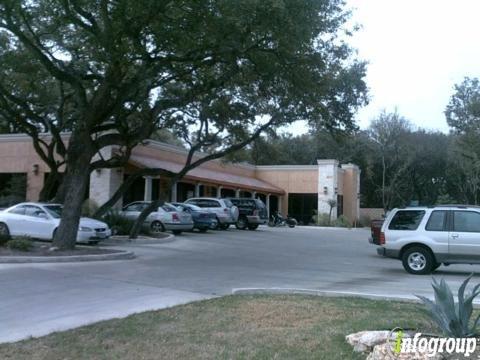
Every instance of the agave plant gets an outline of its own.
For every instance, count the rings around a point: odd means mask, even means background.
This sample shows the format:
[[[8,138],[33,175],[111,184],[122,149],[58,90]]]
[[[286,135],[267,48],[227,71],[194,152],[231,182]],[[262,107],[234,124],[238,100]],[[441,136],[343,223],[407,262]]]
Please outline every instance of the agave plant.
[[[476,329],[480,319],[480,315],[472,323],[471,318],[473,314],[473,301],[480,293],[480,284],[477,284],[470,293],[465,294],[466,287],[473,275],[472,273],[462,284],[458,291],[458,302],[455,302],[453,294],[450,288],[443,279],[439,282],[433,278],[432,286],[434,290],[435,302],[425,297],[416,295],[425,305],[431,317],[437,324],[446,336],[459,338],[468,337],[472,337],[477,335]]]

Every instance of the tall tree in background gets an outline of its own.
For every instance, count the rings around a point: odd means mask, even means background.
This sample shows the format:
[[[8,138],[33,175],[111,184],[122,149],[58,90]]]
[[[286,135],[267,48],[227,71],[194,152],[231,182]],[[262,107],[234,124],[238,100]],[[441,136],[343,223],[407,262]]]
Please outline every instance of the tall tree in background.
[[[72,248],[75,243],[82,203],[90,172],[96,168],[117,167],[125,164],[133,147],[159,129],[167,129],[183,141],[189,152],[185,166],[172,180],[179,179],[195,166],[244,147],[264,131],[302,119],[317,127],[349,129],[354,127],[351,114],[366,101],[365,65],[352,59],[352,50],[342,41],[348,16],[342,0],[169,1],[155,0],[4,0],[0,4],[0,109],[4,118],[12,121],[35,140],[45,131],[51,133],[54,144],[51,149],[39,142],[42,151],[57,161],[63,161],[66,168],[62,186],[66,206],[53,244],[60,248]],[[197,150],[209,151],[210,155],[200,159],[193,157]],[[116,150],[111,157],[103,157],[103,150],[113,146]],[[72,133],[65,144],[59,134],[64,130]]]
[[[480,85],[480,81],[476,78],[470,78],[466,77],[462,83],[456,85],[453,93],[445,111],[447,122],[453,133],[453,138],[451,143],[450,160],[449,167],[453,182],[454,188],[458,191],[458,196],[463,202],[478,205],[480,200]]]
[[[382,196],[382,205],[385,210],[390,209],[395,202],[406,200],[400,196],[405,192],[401,190],[408,186],[409,179],[407,176],[411,163],[412,158],[410,154],[411,149],[407,146],[405,141],[412,128],[412,124],[396,112],[392,113],[382,112],[377,118],[372,121],[369,130],[370,139],[375,143],[376,151],[380,159],[381,167],[379,173],[381,178],[380,185],[378,189]]]

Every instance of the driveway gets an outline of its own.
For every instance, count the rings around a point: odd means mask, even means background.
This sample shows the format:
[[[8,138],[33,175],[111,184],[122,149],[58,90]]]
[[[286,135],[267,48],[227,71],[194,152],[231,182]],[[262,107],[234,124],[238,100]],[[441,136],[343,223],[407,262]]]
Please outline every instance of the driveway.
[[[37,336],[115,317],[122,317],[132,313],[171,306],[182,303],[231,293],[233,288],[254,288],[261,287],[300,288],[412,298],[412,294],[431,295],[430,277],[410,275],[404,271],[399,261],[377,257],[375,247],[367,243],[369,230],[327,229],[300,227],[294,229],[262,227],[255,231],[241,231],[234,229],[203,234],[195,233],[178,236],[175,242],[153,245],[121,246],[136,253],[137,260],[96,262],[89,263],[0,265],[0,342],[18,340],[31,335]],[[471,272],[480,270],[480,266],[442,266],[434,275],[443,277],[456,286]]]

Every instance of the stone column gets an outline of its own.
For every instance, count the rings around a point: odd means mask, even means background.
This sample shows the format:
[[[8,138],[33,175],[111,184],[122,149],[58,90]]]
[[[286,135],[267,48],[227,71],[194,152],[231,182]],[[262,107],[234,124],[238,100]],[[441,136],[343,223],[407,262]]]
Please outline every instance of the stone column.
[[[221,186],[217,186],[217,192],[216,196],[217,198],[221,198],[221,190],[224,188]]]
[[[195,186],[195,193],[194,197],[200,197],[200,189],[201,183],[196,183]]]
[[[145,201],[151,201],[152,199],[152,177],[150,176],[146,176],[144,177],[145,181],[144,200]]]
[[[252,194],[252,198],[255,199],[257,195],[257,193],[258,192],[254,191],[250,194]]]
[[[266,203],[267,215],[270,220],[270,198],[271,194],[269,192],[266,196]]]
[[[325,160],[317,160],[319,174],[318,177],[319,181],[318,186],[318,214],[329,214],[330,208],[328,201],[331,200],[337,200],[338,181],[339,161],[331,159]],[[337,217],[337,207],[333,207],[332,212],[332,220],[335,220]]]
[[[235,191],[235,197],[238,198],[240,197],[240,190],[238,187]]]
[[[177,202],[177,182],[174,182],[171,187],[171,202]]]

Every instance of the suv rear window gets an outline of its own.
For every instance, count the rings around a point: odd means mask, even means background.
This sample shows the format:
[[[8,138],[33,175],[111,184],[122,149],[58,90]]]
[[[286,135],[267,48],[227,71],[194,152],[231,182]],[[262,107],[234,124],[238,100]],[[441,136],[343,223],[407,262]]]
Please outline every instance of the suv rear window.
[[[391,221],[389,225],[389,230],[416,230],[418,227],[426,212],[422,210],[399,210],[394,216]]]

